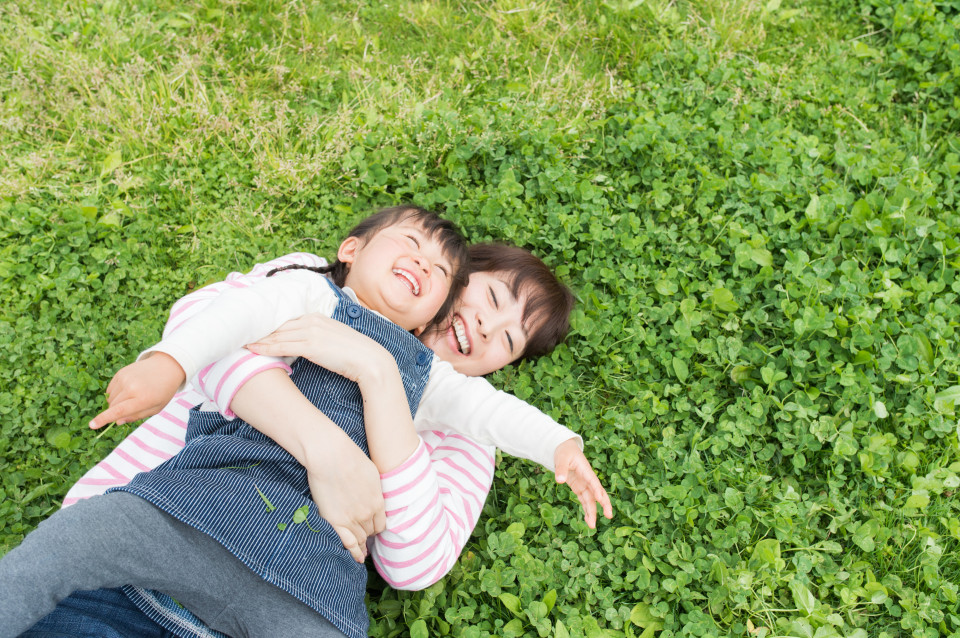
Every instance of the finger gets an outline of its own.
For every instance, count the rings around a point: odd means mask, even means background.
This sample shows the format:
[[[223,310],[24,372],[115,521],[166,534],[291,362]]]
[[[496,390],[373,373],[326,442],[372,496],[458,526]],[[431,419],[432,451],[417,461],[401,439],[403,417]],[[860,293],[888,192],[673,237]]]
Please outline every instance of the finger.
[[[360,553],[364,559],[366,556],[366,547],[367,533],[360,524],[354,522],[351,528],[357,542]]]
[[[262,341],[260,342],[245,344],[245,348],[249,350],[255,354],[262,355],[270,355],[270,345]]]
[[[378,534],[386,529],[386,525],[385,514],[382,508],[374,515],[374,535]]]
[[[603,513],[606,518],[612,519],[612,505],[608,494],[598,478],[591,468],[588,480],[588,488],[591,492],[592,500],[598,502],[602,507]]]
[[[257,342],[248,344],[245,347],[255,353],[273,356],[284,356],[300,351],[307,342],[302,339],[284,339],[273,335],[269,335]]]
[[[596,525],[596,514],[597,512],[596,503],[592,497],[589,494],[584,497],[585,505],[585,510],[586,514],[585,519],[588,525],[591,529],[595,529]]]
[[[597,500],[601,503],[603,510],[604,516],[608,519],[612,519],[612,504],[609,496],[605,489],[601,488],[601,493]]]
[[[285,354],[290,348],[290,343],[285,343],[267,342],[263,340],[255,343],[247,344],[245,347],[256,354],[271,356],[285,356]]]
[[[374,534],[375,524],[374,519],[371,517],[361,521],[360,525],[366,538]]]
[[[309,335],[309,329],[300,325],[296,325],[295,322],[290,322],[284,324],[263,338],[264,341],[273,341],[302,340],[305,335]]]
[[[110,407],[96,416],[90,421],[89,426],[92,429],[98,429],[103,426],[113,422],[120,423],[120,420],[124,418],[129,410],[129,404],[122,402]]]
[[[115,422],[119,425],[125,424],[149,417],[159,412],[163,406],[161,405],[153,405],[142,407],[141,401],[135,397],[118,402],[114,402],[108,409],[95,418],[97,425],[94,426],[95,421],[91,421],[91,427],[94,429],[111,422]],[[101,416],[106,416],[106,420],[100,419]]]
[[[595,506],[586,492],[581,491],[576,493],[578,500],[584,512],[584,520],[591,529],[595,528],[595,523],[596,513]]]
[[[360,546],[353,532],[349,529],[345,527],[333,526],[335,532],[336,532],[344,546],[358,563],[362,563],[364,559],[363,553],[360,550]]]
[[[108,413],[112,410],[108,409],[94,417],[88,424],[90,429],[98,429],[116,420]]]
[[[313,321],[315,321],[315,315],[304,315],[293,319],[289,320],[282,324],[274,333],[302,327],[309,325]]]

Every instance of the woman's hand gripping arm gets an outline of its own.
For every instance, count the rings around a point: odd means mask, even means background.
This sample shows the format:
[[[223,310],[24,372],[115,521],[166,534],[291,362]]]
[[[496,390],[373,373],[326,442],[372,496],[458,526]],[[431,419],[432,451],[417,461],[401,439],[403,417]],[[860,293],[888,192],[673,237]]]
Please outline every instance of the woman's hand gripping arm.
[[[240,388],[234,396],[230,407],[242,419],[272,439],[306,468],[312,496],[321,516],[329,522],[355,560],[362,562],[366,555],[366,539],[384,529],[384,503],[377,468],[343,430],[308,401],[282,369],[273,368],[255,375]]]

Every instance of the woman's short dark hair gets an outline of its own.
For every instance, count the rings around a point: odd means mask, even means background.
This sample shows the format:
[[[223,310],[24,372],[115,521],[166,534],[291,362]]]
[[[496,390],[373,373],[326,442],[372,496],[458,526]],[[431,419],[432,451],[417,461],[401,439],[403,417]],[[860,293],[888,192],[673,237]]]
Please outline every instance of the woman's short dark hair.
[[[487,272],[502,275],[515,298],[524,300],[523,323],[531,327],[522,358],[532,358],[548,353],[565,340],[570,328],[569,319],[575,300],[571,290],[561,282],[544,262],[527,250],[516,246],[494,243],[480,243],[469,246],[469,273]]]

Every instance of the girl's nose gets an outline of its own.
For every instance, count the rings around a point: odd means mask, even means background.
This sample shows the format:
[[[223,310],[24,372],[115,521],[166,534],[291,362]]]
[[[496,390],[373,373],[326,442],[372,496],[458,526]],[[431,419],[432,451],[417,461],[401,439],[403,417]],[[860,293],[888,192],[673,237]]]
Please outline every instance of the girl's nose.
[[[430,266],[429,262],[426,258],[421,255],[413,258],[414,262],[421,271],[429,276]]]

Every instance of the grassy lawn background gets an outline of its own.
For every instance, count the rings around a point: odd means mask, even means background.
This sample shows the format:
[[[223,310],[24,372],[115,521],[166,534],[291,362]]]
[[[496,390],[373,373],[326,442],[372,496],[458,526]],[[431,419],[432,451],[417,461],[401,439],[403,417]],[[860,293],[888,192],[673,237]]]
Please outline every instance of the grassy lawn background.
[[[397,593],[373,578],[369,598],[373,636],[958,636],[960,568],[958,306],[960,8],[953,2],[870,0],[479,2],[149,1],[0,3],[0,552],[10,548],[57,507],[68,486],[131,430],[117,426],[98,436],[86,429],[113,372],[158,338],[169,305],[189,290],[289,251],[330,255],[348,227],[377,207],[410,201],[445,212],[474,239],[502,238],[536,250],[575,290],[579,299],[571,340],[549,357],[498,373],[492,380],[580,431],[617,508],[615,519],[588,531],[569,492],[532,464],[504,458],[478,528],[455,570],[424,593]]]

